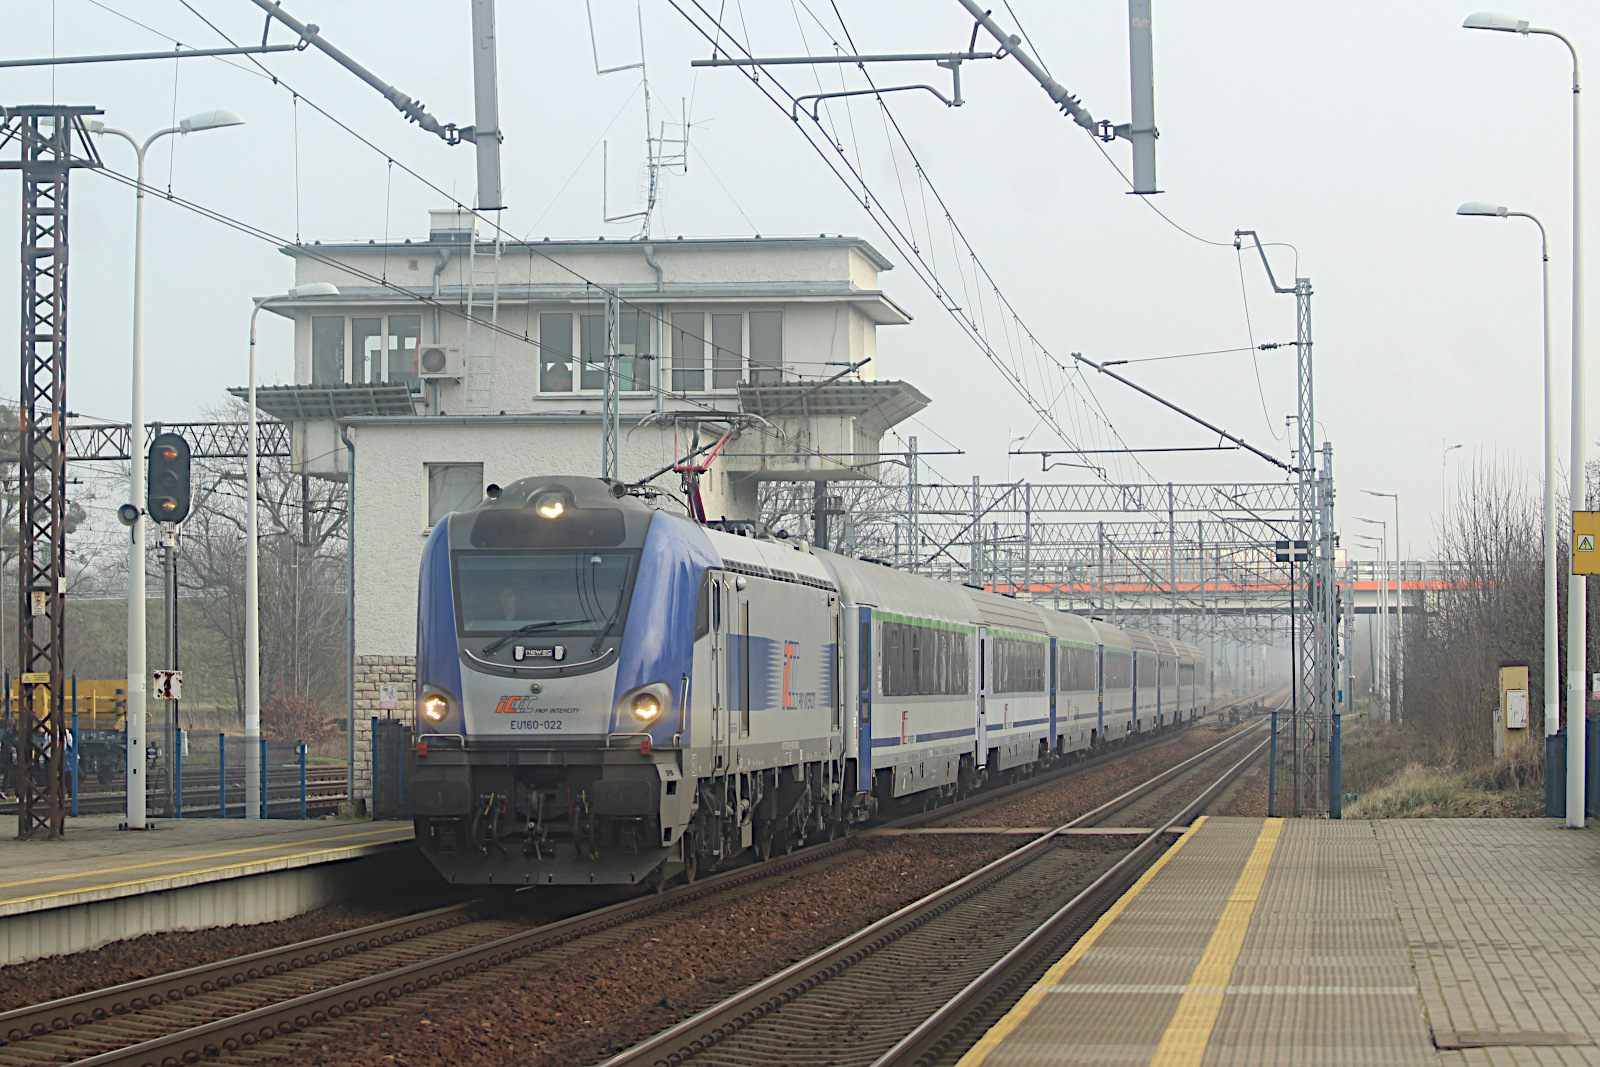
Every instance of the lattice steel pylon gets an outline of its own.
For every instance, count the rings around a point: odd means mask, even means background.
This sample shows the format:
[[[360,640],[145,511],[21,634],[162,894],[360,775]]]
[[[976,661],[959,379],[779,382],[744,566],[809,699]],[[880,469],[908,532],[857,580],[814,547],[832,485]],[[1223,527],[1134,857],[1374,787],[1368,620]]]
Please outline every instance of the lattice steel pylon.
[[[102,165],[84,123],[85,116],[102,114],[96,107],[37,105],[0,109],[0,151],[17,147],[17,159],[0,159],[0,169],[19,170],[22,175],[19,494],[19,697],[16,712],[19,806],[18,836],[24,839],[42,831],[57,839],[65,833],[67,733],[64,680],[65,513],[68,196],[70,170]]]

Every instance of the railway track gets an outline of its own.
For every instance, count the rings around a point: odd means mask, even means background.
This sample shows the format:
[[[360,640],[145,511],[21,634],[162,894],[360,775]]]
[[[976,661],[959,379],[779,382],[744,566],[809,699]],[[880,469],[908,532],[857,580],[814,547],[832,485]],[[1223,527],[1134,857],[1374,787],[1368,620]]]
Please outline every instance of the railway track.
[[[678,887],[532,928],[485,901],[453,905],[397,920],[0,1014],[0,1067],[40,1067],[61,1062],[98,1067],[178,1064],[254,1048],[279,1037],[371,1011],[423,990],[529,956],[555,960],[581,952],[586,944],[626,924],[822,860],[854,846],[850,837],[798,850],[792,856],[737,868]],[[1063,775],[1151,747],[1147,745],[1077,762],[1069,767],[995,789],[957,803],[890,821],[887,828],[907,827],[1004,801]],[[1145,795],[1195,763],[1190,760],[1118,798]],[[1083,819],[1100,821],[1115,814],[1106,807]]]
[[[932,1064],[976,1037],[1002,1006],[1088,926],[1168,845],[1172,832],[1199,814],[1267,747],[1264,724],[1258,723],[957,881],[605,1062],[604,1067],[744,1067],[748,1065],[860,1064],[881,1067]],[[1173,789],[1184,794],[1174,813],[1085,886],[1062,884],[1063,856],[1074,846],[1071,831],[1106,825],[1138,812],[1154,798]],[[1208,783],[1194,790],[1197,775]]]

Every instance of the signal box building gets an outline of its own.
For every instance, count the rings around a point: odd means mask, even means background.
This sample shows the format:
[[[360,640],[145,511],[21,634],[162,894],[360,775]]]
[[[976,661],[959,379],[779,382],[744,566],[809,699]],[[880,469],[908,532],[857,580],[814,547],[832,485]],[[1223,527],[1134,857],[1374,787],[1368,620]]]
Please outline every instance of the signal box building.
[[[853,237],[540,241],[493,246],[474,231],[470,213],[431,211],[427,240],[289,246],[297,287],[330,282],[336,295],[266,297],[262,307],[294,321],[294,384],[258,388],[258,410],[288,424],[297,470],[349,484],[352,509],[355,705],[359,770],[365,773],[370,718],[411,718],[417,577],[423,545],[438,518],[479,503],[487,487],[535,474],[601,475],[607,367],[616,362],[617,476],[627,482],[648,478],[719,436],[732,418],[739,428],[701,481],[708,518],[755,519],[759,482],[852,480],[875,477],[881,436],[929,402],[913,385],[876,378],[876,329],[909,323],[910,317],[879,285],[890,263],[866,241]],[[652,483],[676,495],[679,477],[669,473]],[[396,686],[398,708],[386,707],[384,685]]]

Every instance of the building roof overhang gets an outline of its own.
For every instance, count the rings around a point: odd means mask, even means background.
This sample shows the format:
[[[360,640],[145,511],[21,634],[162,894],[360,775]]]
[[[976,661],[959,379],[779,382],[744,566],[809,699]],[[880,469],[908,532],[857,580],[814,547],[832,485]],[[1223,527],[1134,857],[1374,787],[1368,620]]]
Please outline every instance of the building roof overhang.
[[[863,290],[843,283],[829,286],[787,283],[671,284],[658,289],[648,284],[624,284],[615,287],[624,306],[715,304],[768,305],[772,304],[849,303],[877,325],[903,325],[912,322],[912,315],[880,290]],[[283,296],[262,300],[262,308],[291,319],[297,311],[319,308],[332,310],[354,306],[399,305],[433,302],[450,309],[465,304],[468,295],[464,286],[442,286],[436,298],[431,287],[367,286],[341,285],[339,295],[298,298]],[[596,287],[521,284],[500,286],[499,304],[563,304],[577,306],[604,306],[604,293]]]
[[[832,237],[820,236],[691,238],[683,237],[621,240],[591,239],[523,241],[502,241],[500,255],[534,255],[585,252],[642,254],[647,248],[650,252],[688,249],[698,251],[743,251],[781,249],[846,248],[857,250],[880,271],[892,270],[894,264],[865,239],[841,235]],[[366,254],[397,251],[460,250],[468,243],[462,234],[450,230],[448,236],[423,240],[313,243],[280,246],[280,252],[291,257]],[[492,243],[480,235],[478,244]]]
[[[906,381],[881,381],[787,382],[764,384],[740,384],[739,393],[743,411],[771,420],[823,417],[854,417],[863,431],[877,436],[927,407],[931,400]]]
[[[361,384],[257,386],[256,405],[258,410],[285,422],[325,419],[340,419],[364,415],[390,417],[414,415],[416,411],[414,395],[406,382]],[[230,387],[227,392],[248,403],[249,387]]]

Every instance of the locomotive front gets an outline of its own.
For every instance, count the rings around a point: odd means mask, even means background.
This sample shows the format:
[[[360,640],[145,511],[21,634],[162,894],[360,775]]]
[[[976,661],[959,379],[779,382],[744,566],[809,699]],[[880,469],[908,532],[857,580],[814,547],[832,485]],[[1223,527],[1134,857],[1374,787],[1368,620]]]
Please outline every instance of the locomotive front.
[[[417,756],[407,797],[421,848],[448,879],[462,883],[531,884],[632,884],[661,874],[678,847],[691,790],[681,787],[678,751],[686,744],[688,680],[692,675],[695,599],[700,577],[715,557],[703,532],[687,521],[620,495],[613,483],[589,478],[538,477],[519,481],[470,511],[454,514],[436,526],[424,552],[419,593]]]

